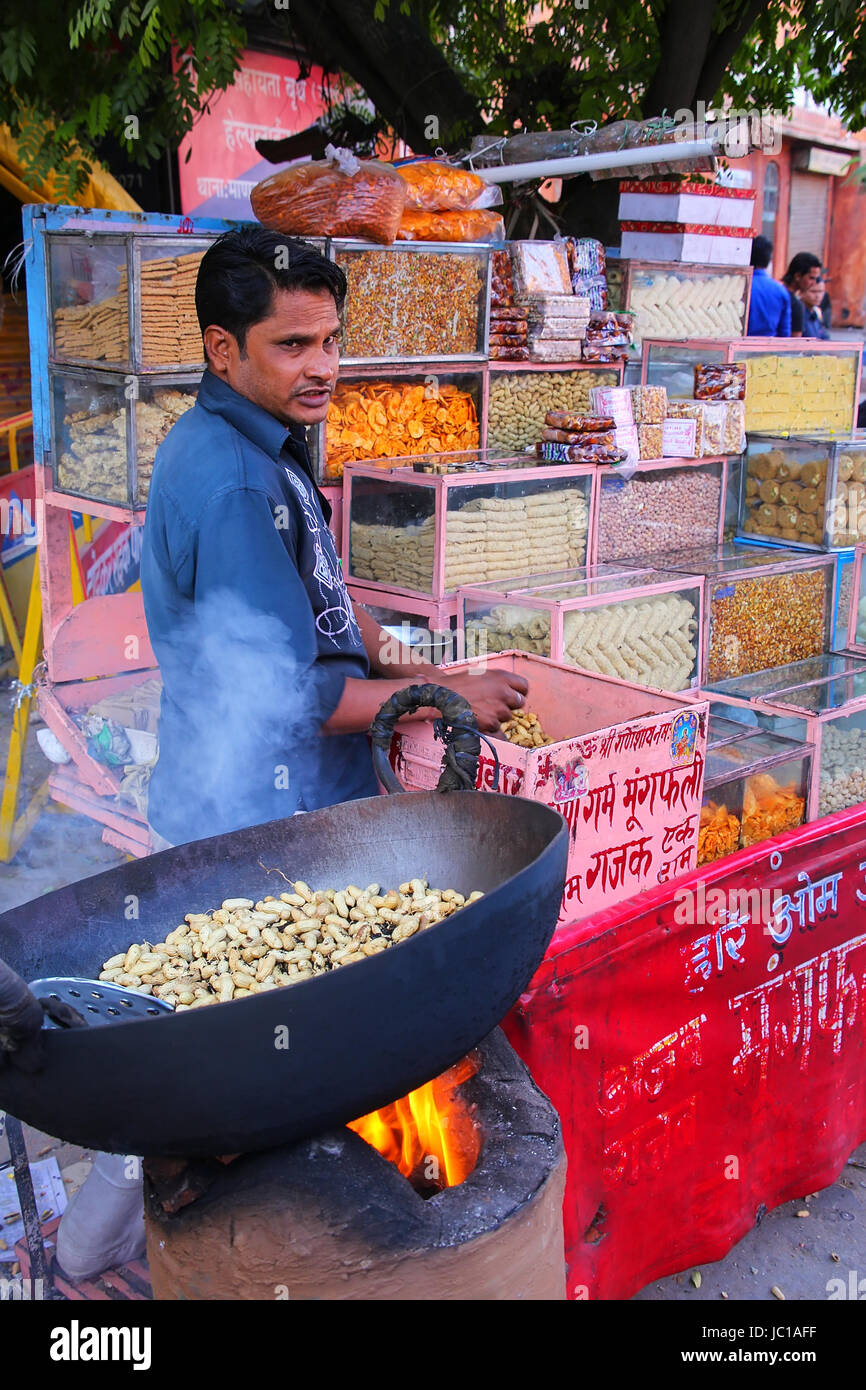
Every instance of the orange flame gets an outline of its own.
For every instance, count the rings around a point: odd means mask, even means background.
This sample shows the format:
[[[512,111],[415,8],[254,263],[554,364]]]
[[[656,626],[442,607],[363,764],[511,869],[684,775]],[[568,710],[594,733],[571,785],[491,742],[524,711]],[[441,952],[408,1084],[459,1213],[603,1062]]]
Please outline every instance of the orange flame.
[[[349,1127],[399,1169],[404,1176],[440,1188],[457,1186],[475,1169],[481,1147],[481,1136],[464,1101],[456,1093],[460,1085],[477,1072],[479,1065],[478,1055],[470,1054],[437,1078],[392,1104],[350,1123]]]

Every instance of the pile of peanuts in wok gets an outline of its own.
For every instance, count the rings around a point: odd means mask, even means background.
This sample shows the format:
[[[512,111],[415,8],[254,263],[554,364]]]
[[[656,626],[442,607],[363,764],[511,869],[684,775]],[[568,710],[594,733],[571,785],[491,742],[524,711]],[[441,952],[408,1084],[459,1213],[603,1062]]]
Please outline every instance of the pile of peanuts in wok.
[[[260,899],[228,898],[215,910],[190,914],[157,944],[137,943],[105,961],[98,979],[167,1001],[177,1010],[201,1007],[283,987],[376,955],[447,918],[484,895],[477,890],[465,896],[453,889],[431,889],[426,879],[415,878],[383,893],[379,884],[313,891],[304,881],[292,882],[293,891]]]

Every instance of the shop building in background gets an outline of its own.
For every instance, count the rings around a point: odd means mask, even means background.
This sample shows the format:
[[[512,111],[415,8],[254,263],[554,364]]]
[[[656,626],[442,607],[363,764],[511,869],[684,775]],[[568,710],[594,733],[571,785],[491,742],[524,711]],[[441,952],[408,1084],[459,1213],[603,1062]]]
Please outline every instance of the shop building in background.
[[[866,185],[850,175],[866,161],[866,131],[854,134],[802,91],[790,115],[780,122],[782,140],[779,152],[754,151],[736,164],[737,171],[749,170],[756,193],[754,232],[767,236],[774,244],[773,274],[780,278],[794,253],[809,251],[820,257],[827,268],[833,328],[862,327],[866,324]]]

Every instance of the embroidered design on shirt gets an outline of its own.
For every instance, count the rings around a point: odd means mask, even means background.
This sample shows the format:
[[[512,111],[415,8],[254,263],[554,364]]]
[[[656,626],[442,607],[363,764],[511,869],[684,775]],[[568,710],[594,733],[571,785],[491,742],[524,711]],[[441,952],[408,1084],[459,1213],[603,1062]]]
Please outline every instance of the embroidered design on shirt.
[[[308,531],[313,542],[315,557],[313,576],[316,580],[324,610],[315,616],[315,624],[318,631],[338,646],[338,638],[348,631],[359,645],[362,639],[347,590],[338,565],[331,531],[325,530],[323,543],[323,530],[306,489],[290,468],[285,467],[286,476],[298,496]]]

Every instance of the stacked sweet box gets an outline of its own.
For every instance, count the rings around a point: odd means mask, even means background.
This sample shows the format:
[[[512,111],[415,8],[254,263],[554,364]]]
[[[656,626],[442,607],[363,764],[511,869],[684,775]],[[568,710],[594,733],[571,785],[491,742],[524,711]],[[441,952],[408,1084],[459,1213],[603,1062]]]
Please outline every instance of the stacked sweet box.
[[[714,265],[748,266],[750,257],[754,193],[750,190],[734,189],[711,183],[659,181],[622,181],[620,188],[621,253],[624,258],[644,258],[657,261],[692,262]]]
[[[818,657],[828,649],[833,610],[835,555],[770,549],[762,550],[735,542],[653,556],[654,563],[680,573],[706,576],[703,637],[703,667],[708,686],[725,679],[739,679],[799,660]]]
[[[858,432],[846,435],[782,436],[754,433],[749,436],[741,485],[739,524],[745,536],[819,549],[846,548],[866,539],[866,433]]]
[[[609,260],[607,270],[609,307],[617,311],[629,311],[635,315],[639,338],[686,340],[700,336],[717,339],[741,338],[746,330],[752,268],[718,267],[697,264],[621,260]]]
[[[660,690],[677,691],[700,685],[700,644],[703,578],[603,565],[576,569],[560,575],[526,577],[497,584],[466,586],[459,593],[458,630],[465,638],[465,655],[471,656],[512,649],[528,651],[555,661]]]
[[[430,473],[405,467],[378,469],[349,464],[345,474],[343,567],[347,581],[371,589],[437,601],[453,598],[461,584],[505,579],[514,574],[541,573],[585,564],[593,502],[594,468],[580,465],[536,467],[532,458],[514,459],[509,465],[465,465],[465,471]]]
[[[800,434],[825,431],[850,432],[855,426],[858,401],[862,343],[854,341],[821,342],[809,339],[741,338],[722,341],[716,338],[694,338],[684,341],[644,338],[642,349],[641,383],[666,386],[669,398],[688,398],[696,396],[696,369],[707,366],[721,367],[742,364],[745,370],[745,431],[777,432],[782,430]]]

